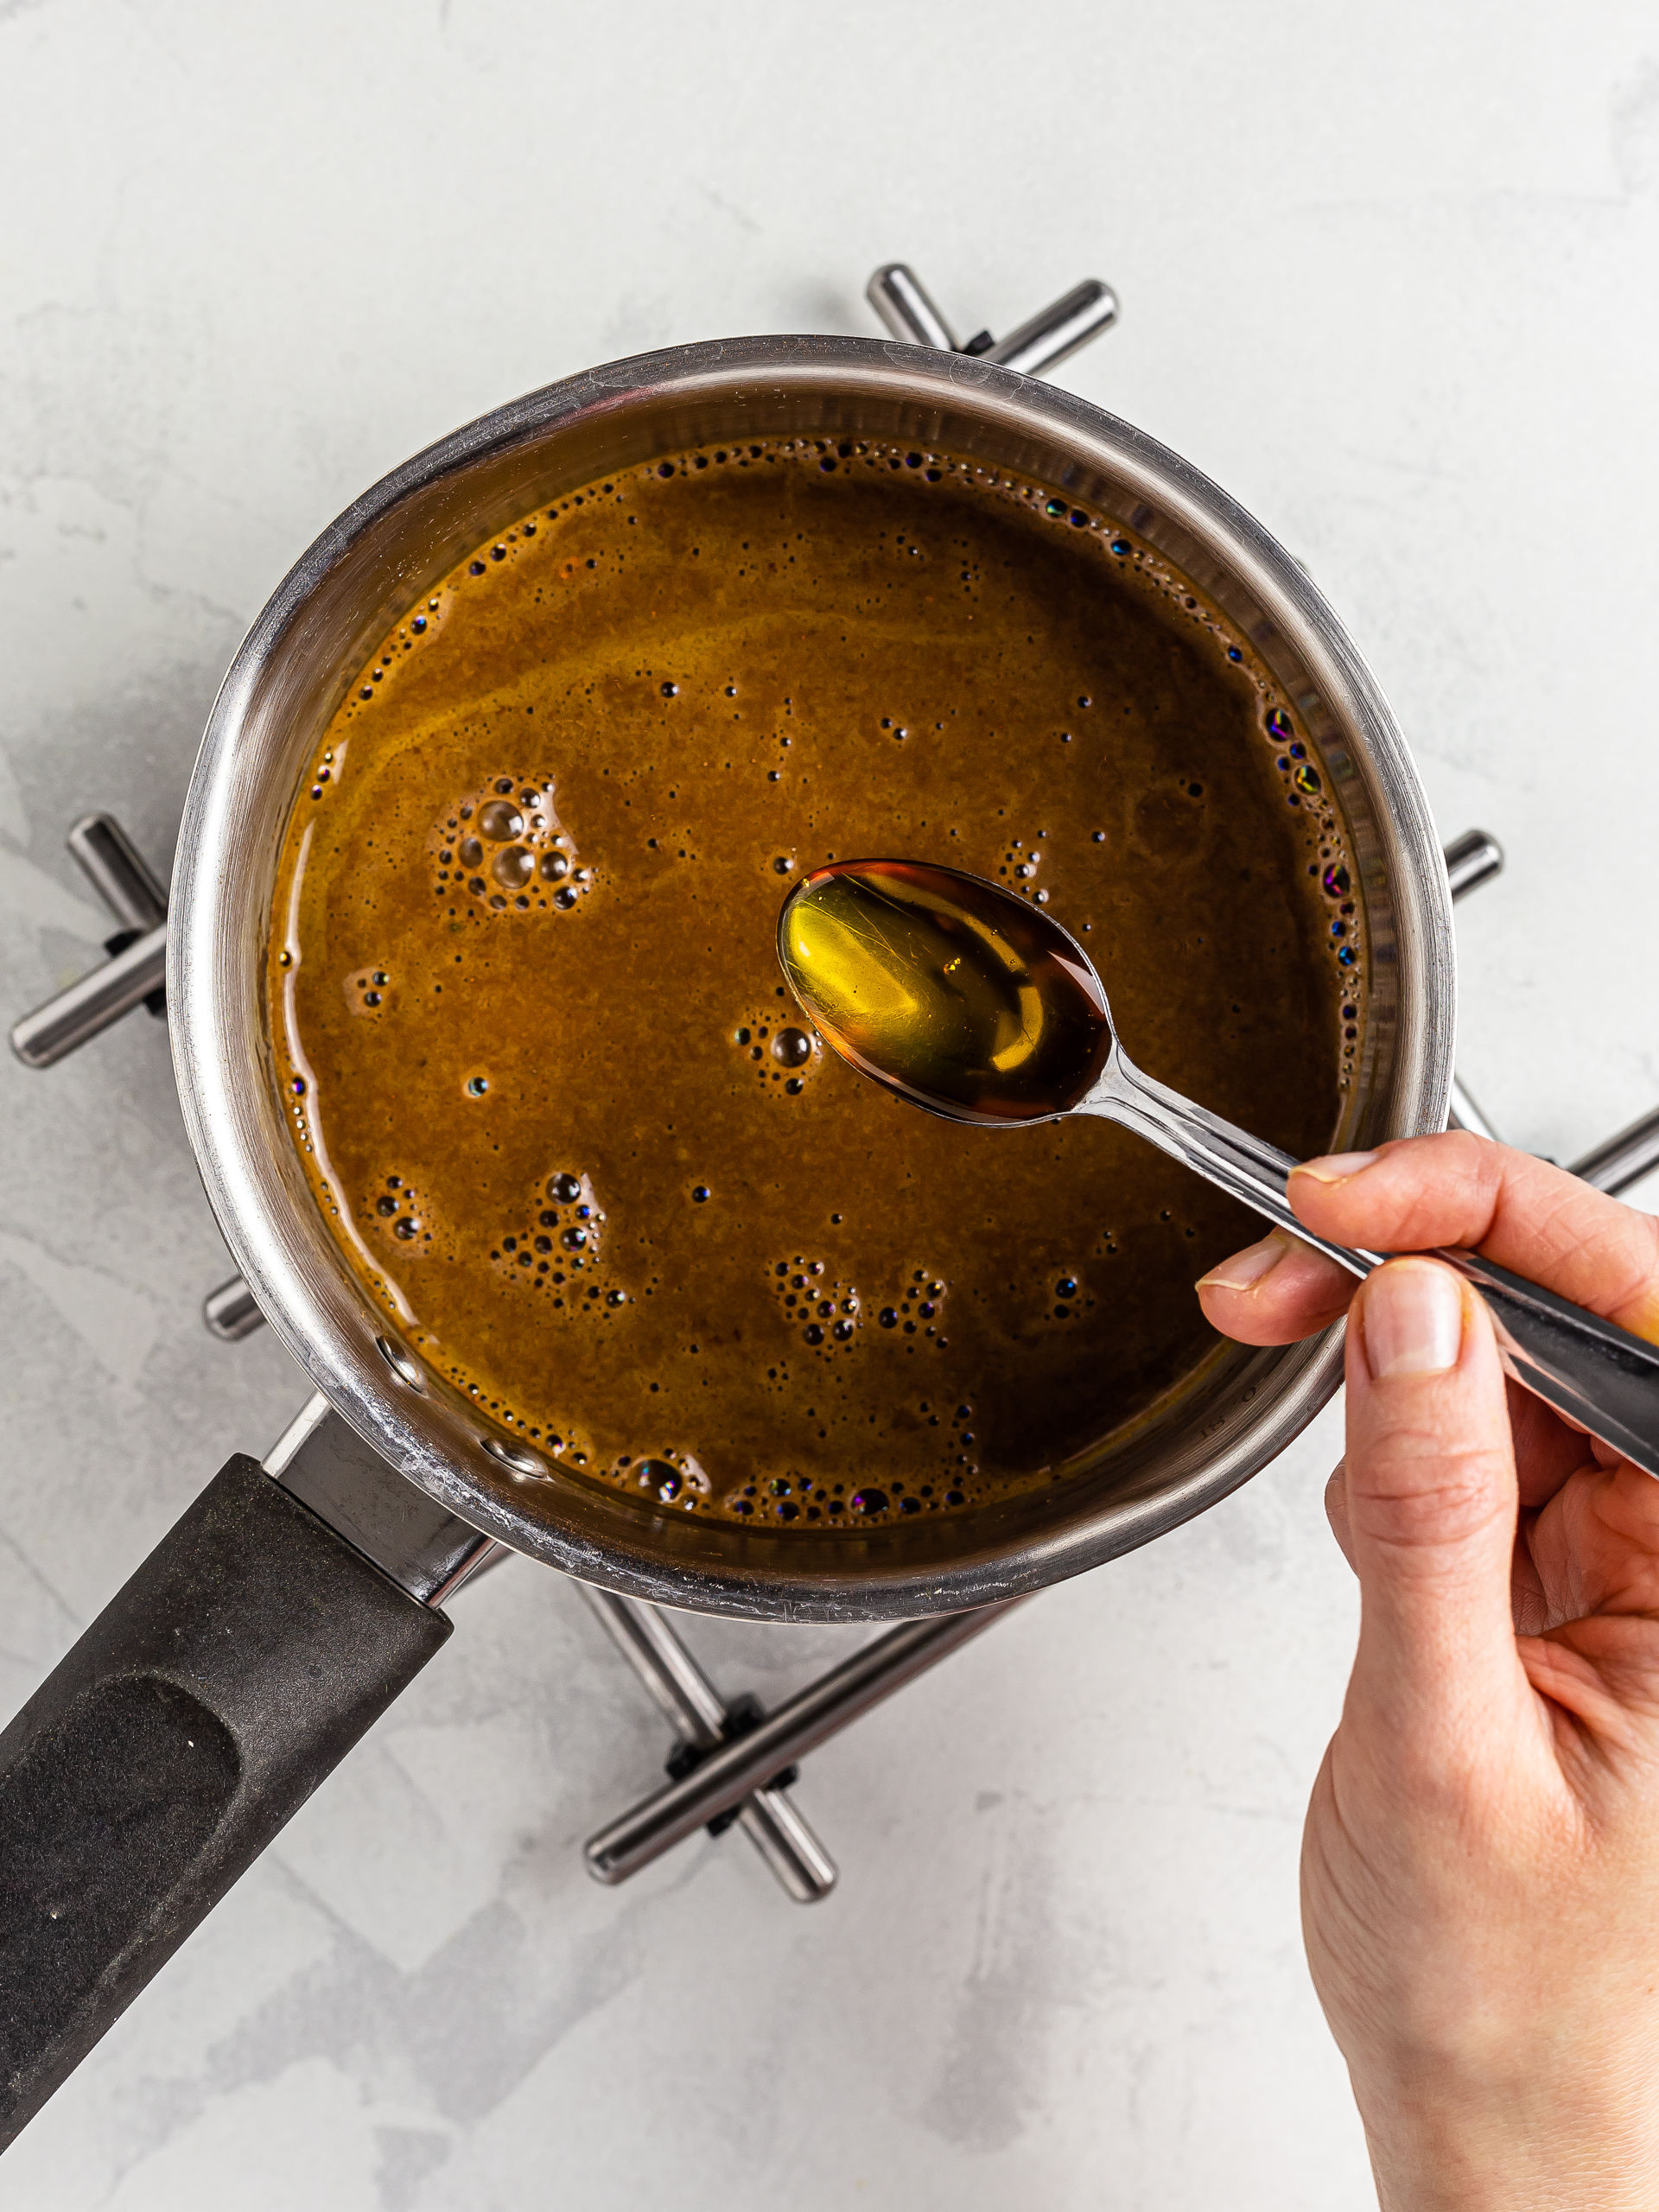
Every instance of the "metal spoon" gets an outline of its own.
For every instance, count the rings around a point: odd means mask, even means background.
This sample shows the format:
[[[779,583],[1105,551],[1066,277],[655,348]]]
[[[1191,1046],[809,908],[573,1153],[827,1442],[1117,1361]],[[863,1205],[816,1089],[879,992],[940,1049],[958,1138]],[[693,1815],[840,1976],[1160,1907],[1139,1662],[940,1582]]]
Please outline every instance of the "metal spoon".
[[[878,859],[836,863],[806,876],[785,901],[777,934],[784,976],[820,1033],[855,1068],[930,1111],[983,1127],[1022,1127],[1080,1112],[1120,1122],[1362,1279],[1387,1255],[1335,1244],[1306,1229],[1288,1206],[1286,1184],[1295,1160],[1147,1077],[1129,1060],[1114,1031],[1104,988],[1084,948],[1043,911],[989,881],[951,868]],[[1659,1478],[1659,1349],[1473,1253],[1445,1249],[1433,1254],[1477,1287],[1492,1313],[1506,1370],[1516,1380],[1649,1473]]]

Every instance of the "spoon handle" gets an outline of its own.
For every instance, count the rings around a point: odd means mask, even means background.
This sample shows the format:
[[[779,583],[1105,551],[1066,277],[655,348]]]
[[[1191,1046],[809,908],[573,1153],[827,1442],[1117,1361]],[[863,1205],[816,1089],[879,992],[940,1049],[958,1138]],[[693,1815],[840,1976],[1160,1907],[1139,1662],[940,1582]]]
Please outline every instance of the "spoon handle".
[[[1452,1268],[1478,1291],[1492,1316],[1505,1370],[1515,1380],[1653,1477],[1659,1478],[1659,1349],[1613,1324],[1471,1252],[1440,1249],[1432,1255]],[[1103,1080],[1078,1108],[1118,1122],[1362,1279],[1387,1255],[1339,1245],[1316,1236],[1298,1220],[1287,1200],[1287,1181],[1295,1162],[1292,1156],[1234,1127],[1146,1076],[1116,1049]]]
[[[1219,1118],[1142,1073],[1115,1046],[1104,1076],[1076,1110],[1095,1113],[1121,1123],[1362,1279],[1381,1262],[1382,1254],[1351,1249],[1319,1237],[1297,1220],[1287,1199],[1287,1176],[1297,1164],[1294,1157]]]

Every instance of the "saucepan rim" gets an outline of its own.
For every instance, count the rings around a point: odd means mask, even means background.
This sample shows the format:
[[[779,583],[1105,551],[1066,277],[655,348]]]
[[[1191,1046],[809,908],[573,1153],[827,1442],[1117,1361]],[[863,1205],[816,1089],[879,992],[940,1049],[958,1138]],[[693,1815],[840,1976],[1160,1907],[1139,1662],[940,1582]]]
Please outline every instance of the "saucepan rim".
[[[507,1544],[607,1587],[695,1610],[766,1618],[874,1620],[963,1609],[1059,1580],[1148,1541],[1216,1503],[1273,1459],[1326,1402],[1340,1377],[1340,1333],[1239,1359],[1162,1483],[1077,1507],[1045,1528],[988,1508],[957,1557],[917,1558],[895,1540],[835,1535],[834,1567],[806,1567],[800,1541],[702,1522],[697,1531],[575,1484],[519,1482],[510,1464],[455,1450],[456,1402],[404,1381],[385,1315],[346,1273],[308,1193],[309,1226],[301,1223],[261,1039],[257,950],[247,942],[251,886],[274,876],[274,854],[249,854],[241,831],[259,775],[274,773],[259,720],[284,658],[302,652],[321,594],[350,570],[382,597],[397,581],[375,565],[400,516],[484,465],[531,454],[575,425],[592,430],[670,403],[848,406],[860,395],[956,414],[1074,457],[1057,489],[1108,476],[1236,588],[1303,671],[1325,726],[1325,756],[1370,793],[1376,821],[1367,881],[1390,905],[1389,987],[1395,995],[1384,1135],[1444,1127],[1450,1091],[1455,995],[1450,898],[1440,844],[1416,770],[1386,700],[1335,613],[1300,565],[1217,485],[1146,434],[1073,395],[987,362],[887,340],[783,336],[677,346],[594,368],[501,406],[418,454],[355,500],[310,546],[273,594],[239,649],[211,712],[184,810],[171,903],[167,984],[179,1096],[206,1191],[236,1261],[276,1334],[342,1416],[418,1488]],[[501,522],[460,505],[454,557]],[[340,673],[341,695],[361,658]]]

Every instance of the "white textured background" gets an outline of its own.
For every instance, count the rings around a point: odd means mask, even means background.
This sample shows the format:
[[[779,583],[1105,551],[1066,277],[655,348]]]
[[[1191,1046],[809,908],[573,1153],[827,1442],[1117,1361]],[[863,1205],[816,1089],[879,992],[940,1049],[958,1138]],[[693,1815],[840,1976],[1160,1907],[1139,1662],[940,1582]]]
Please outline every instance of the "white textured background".
[[[432,436],[527,386],[658,342],[763,329],[870,330],[861,282],[879,260],[911,257],[964,328],[1007,326],[1086,272],[1120,288],[1122,327],[1062,375],[1198,461],[1274,528],[1332,594],[1404,717],[1446,834],[1478,821],[1510,846],[1510,872],[1462,913],[1465,1078],[1516,1142],[1570,1157],[1659,1098],[1653,512],[1659,508],[1659,18],[1612,0],[1193,0],[1179,10],[1109,0],[568,5],[565,0],[0,1],[0,979],[6,1020],[87,965],[106,929],[60,846],[76,813],[108,805],[165,861],[203,714],[240,632],[299,549],[363,486]],[[1355,1609],[1317,1501],[1338,1435],[1332,1415],[1243,1495],[1155,1548],[1049,1595],[810,1762],[800,1796],[844,1869],[831,1903],[790,1907],[739,1839],[694,1845],[614,1894],[581,1872],[581,1836],[653,1780],[663,1731],[570,1592],[519,1562],[460,1600],[451,1646],[105,2043],[0,2166],[5,2212],[490,2212],[661,2208],[1349,2212],[1370,2202],[1358,2131],[1300,1961],[1294,1879],[1301,1805],[1341,1693]],[[226,1266],[182,1139],[162,1034],[143,1014],[48,1076],[0,1064],[0,1708],[19,1702],[231,1448],[264,1449],[302,1394],[274,1344],[213,1344],[196,1306]],[[781,1695],[841,1647],[833,1632],[693,1625],[725,1687]]]

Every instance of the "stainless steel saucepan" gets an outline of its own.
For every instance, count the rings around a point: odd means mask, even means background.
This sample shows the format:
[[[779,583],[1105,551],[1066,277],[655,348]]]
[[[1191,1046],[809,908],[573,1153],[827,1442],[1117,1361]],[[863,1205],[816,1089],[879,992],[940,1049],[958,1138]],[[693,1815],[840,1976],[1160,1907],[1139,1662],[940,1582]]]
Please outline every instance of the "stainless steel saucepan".
[[[400,1341],[346,1266],[309,1194],[285,1128],[262,1010],[262,959],[283,822],[318,741],[372,644],[479,540],[582,484],[692,445],[795,435],[868,437],[944,449],[1015,472],[1120,519],[1184,570],[1252,639],[1314,736],[1354,837],[1370,945],[1363,1060],[1336,1142],[1354,1147],[1444,1126],[1452,1076],[1454,962],[1446,874],[1420,783],[1390,710],[1334,613],[1296,563],[1213,483],[1137,429],[1033,378],[1040,347],[959,352],[889,272],[889,309],[923,342],[769,336],[677,347],[597,368],[510,404],[429,448],[362,496],[307,551],[254,623],[214,705],[188,797],[168,923],[167,995],[184,1118],[214,1213],[264,1313],[340,1419],[308,1424],[264,1465],[233,1458],[0,1739],[0,2139],[14,2133],[449,1631],[438,1602],[494,1539],[607,1589],[696,1610],[771,1618],[889,1621],[981,1607],[1088,1569],[1187,1521],[1262,1468],[1328,1400],[1340,1373],[1338,1338],[1233,1354],[1128,1445],[1083,1452],[1043,1490],[968,1514],[865,1531],[755,1530],[661,1512],[582,1481],[480,1419]]]

